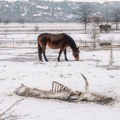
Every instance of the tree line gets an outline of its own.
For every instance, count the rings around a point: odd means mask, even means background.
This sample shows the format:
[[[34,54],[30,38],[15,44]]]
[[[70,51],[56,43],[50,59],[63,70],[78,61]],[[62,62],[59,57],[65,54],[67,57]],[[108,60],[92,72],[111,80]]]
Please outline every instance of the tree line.
[[[100,15],[95,21],[98,23],[103,22],[107,24],[110,22],[114,22],[116,25],[116,29],[118,29],[118,24],[120,20],[120,2],[114,2],[112,3],[106,2],[102,4],[93,2],[72,2],[66,1],[58,2],[38,0],[28,0],[28,2],[20,1],[18,1],[10,3],[7,1],[2,2],[0,1],[1,6],[0,7],[0,22],[7,24],[11,22],[25,23],[26,22],[83,22],[85,26],[85,31],[87,28],[87,24],[92,21],[90,21],[91,16],[93,16],[96,14]]]
[[[76,20],[80,21],[78,22],[83,22],[85,27],[85,31],[87,28],[87,24],[90,22],[95,22],[100,24],[104,23],[105,24],[109,24],[107,23],[111,22],[115,23],[116,27],[116,31],[118,28],[118,24],[120,21],[120,7],[118,6],[114,6],[114,10],[113,8],[110,13],[109,11],[108,13],[109,9],[107,6],[107,3],[105,4],[106,6],[105,5],[106,9],[105,14],[104,16],[103,13],[99,12],[95,12],[95,10],[93,6],[89,3],[82,3],[81,6],[79,6],[78,10],[73,13],[76,14]],[[94,19],[94,21],[90,21],[92,20]]]

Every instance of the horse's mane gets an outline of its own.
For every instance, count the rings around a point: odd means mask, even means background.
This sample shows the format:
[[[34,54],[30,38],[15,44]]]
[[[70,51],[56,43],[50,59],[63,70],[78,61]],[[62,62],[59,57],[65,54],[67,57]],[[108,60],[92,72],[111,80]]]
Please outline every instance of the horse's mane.
[[[66,37],[68,41],[71,48],[72,49],[76,50],[75,49],[77,48],[76,44],[72,38],[66,34]]]

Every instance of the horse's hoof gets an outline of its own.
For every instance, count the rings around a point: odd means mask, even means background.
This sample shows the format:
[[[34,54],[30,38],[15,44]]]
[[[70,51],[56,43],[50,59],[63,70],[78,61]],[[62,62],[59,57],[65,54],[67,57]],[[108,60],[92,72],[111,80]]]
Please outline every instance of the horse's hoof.
[[[59,58],[58,61],[59,62],[60,62]]]
[[[38,60],[42,62],[44,60],[40,59]]]
[[[48,62],[48,60],[45,61]]]

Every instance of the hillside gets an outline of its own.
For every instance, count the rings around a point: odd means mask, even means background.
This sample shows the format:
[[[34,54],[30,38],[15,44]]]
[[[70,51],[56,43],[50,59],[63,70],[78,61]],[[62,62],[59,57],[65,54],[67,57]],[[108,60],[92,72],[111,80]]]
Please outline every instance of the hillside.
[[[27,23],[31,22],[35,23],[33,22],[77,22],[75,12],[78,11],[79,6],[83,3],[79,2],[72,2],[66,1],[58,2],[39,0],[29,0],[27,1],[18,1],[12,2],[4,1],[0,1],[0,22],[6,23],[11,22],[15,22],[20,23],[27,22]],[[94,2],[89,3],[91,4],[94,9],[94,12],[99,12],[103,14],[104,17],[106,9],[106,4],[104,3],[102,4]],[[107,3],[108,10],[108,14],[113,10],[114,6],[120,5],[120,2],[109,2],[111,3]]]

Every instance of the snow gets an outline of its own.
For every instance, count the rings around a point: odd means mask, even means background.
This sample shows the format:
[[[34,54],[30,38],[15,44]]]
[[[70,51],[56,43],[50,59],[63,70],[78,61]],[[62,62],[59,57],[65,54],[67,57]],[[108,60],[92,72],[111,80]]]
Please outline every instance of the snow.
[[[41,16],[41,13],[37,13],[39,14],[35,14],[32,16]]]
[[[48,9],[50,7],[46,6],[43,6],[37,5],[36,8]]]
[[[63,58],[61,58],[61,62],[56,62],[57,53],[58,52],[54,53],[55,51],[48,50],[47,55],[49,59],[49,62],[38,63],[38,57],[37,59],[36,49],[27,49],[5,48],[1,48],[0,51],[1,56],[0,57],[0,83],[1,81],[0,89],[0,93],[1,99],[4,98],[5,100],[3,105],[1,105],[4,109],[4,104],[10,105],[22,97],[17,96],[12,93],[22,83],[30,87],[34,87],[39,88],[45,90],[50,90],[52,81],[57,81],[75,90],[84,90],[84,81],[80,74],[83,73],[88,79],[90,86],[90,91],[101,93],[101,94],[114,97],[114,98],[118,97],[117,99],[119,102],[120,79],[119,70],[108,70],[105,68],[96,66],[96,62],[95,60],[99,59],[102,61],[98,64],[107,64],[109,53],[109,51],[81,51],[80,56],[81,54],[81,59],[79,62],[75,62],[70,50],[68,56],[70,60],[69,62],[65,62]],[[82,102],[78,103],[69,103],[60,101],[50,100],[39,100],[32,98],[24,98],[24,101],[16,107],[16,114],[29,114],[29,116],[25,117],[24,120],[37,120],[39,119],[46,120],[49,118],[53,120],[59,119],[62,120],[68,119],[73,120],[75,119],[78,120],[82,118],[86,120],[102,120],[106,119],[113,120],[119,120],[120,104],[116,102],[113,106],[106,105],[104,106],[93,103],[86,103]],[[119,51],[116,50],[115,53],[118,55]],[[118,60],[120,60],[120,56],[116,56]],[[102,57],[106,55],[106,58]],[[119,66],[120,62],[117,62]]]
[[[113,66],[117,66],[117,69],[107,69],[109,61],[110,54],[110,50],[80,50],[80,61],[75,61],[74,57],[73,57],[71,49],[67,49],[67,54],[69,61],[65,62],[63,54],[61,57],[61,62],[57,62],[57,58],[59,50],[54,50],[47,48],[46,55],[49,61],[50,62],[38,62],[37,47],[31,48],[32,47],[26,48],[16,48],[0,48],[0,100],[3,99],[5,100],[0,105],[0,112],[6,109],[16,101],[19,99],[24,98],[24,99],[19,105],[15,107],[15,114],[20,115],[28,115],[22,118],[22,120],[78,120],[82,119],[87,120],[119,120],[120,116],[120,57],[120,49],[113,49],[113,55],[114,61]],[[74,103],[55,100],[48,100],[40,99],[25,97],[18,96],[13,93],[16,88],[23,84],[24,84],[32,88],[37,88],[45,90],[50,90],[52,86],[52,81],[57,81],[74,90],[84,91],[85,84],[83,79],[81,73],[87,77],[89,83],[90,91],[91,92],[99,93],[103,95],[109,96],[115,99],[114,103],[110,105],[103,105],[90,102],[84,102]],[[80,38],[75,34],[70,35],[74,38],[75,37]],[[20,36],[22,40],[26,36],[27,35]],[[14,38],[18,39],[16,34]],[[119,35],[118,37],[115,39],[119,39]],[[85,35],[82,36],[85,37]]]

